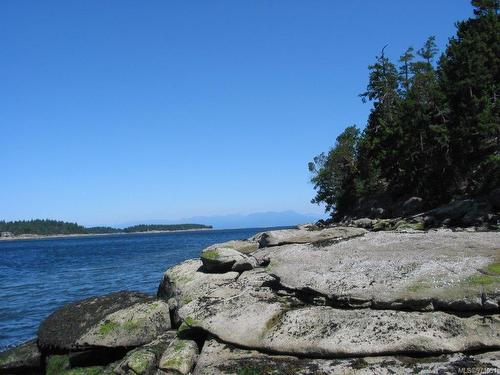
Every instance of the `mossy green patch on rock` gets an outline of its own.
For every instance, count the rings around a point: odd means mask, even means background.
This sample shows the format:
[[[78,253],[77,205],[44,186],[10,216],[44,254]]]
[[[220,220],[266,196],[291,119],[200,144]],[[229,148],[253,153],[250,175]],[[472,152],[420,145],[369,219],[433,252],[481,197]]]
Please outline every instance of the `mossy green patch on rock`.
[[[130,356],[127,363],[129,368],[134,371],[135,374],[145,374],[148,369],[152,367],[156,359],[156,357],[154,353],[147,351],[137,351]]]
[[[198,346],[194,341],[190,340],[175,339],[169,346],[162,355],[158,365],[159,369],[171,373],[188,374],[193,367],[198,355]]]
[[[139,322],[133,320],[129,320],[131,321],[128,321],[123,324],[123,328],[128,331],[134,331],[138,329],[140,325]]]
[[[417,282],[409,286],[407,290],[410,292],[417,293],[433,287],[428,283],[426,282],[421,281],[423,282]]]
[[[217,250],[213,249],[205,251],[202,253],[202,257],[208,259],[215,260],[219,258],[220,256],[220,255]]]
[[[492,263],[487,266],[487,271],[494,274],[500,275],[500,263]]]
[[[483,275],[481,274],[479,275],[473,275],[468,278],[466,280],[468,284],[473,285],[491,285],[496,283],[500,283],[500,278],[496,276],[487,275]]]
[[[187,345],[185,341],[183,340],[179,340],[176,343],[174,347],[174,351],[177,352],[182,351],[186,346]]]
[[[182,365],[182,359],[177,357],[175,358],[171,358],[161,363],[162,368],[163,367],[170,368],[174,368],[178,367]]]
[[[425,226],[424,222],[409,222],[405,220],[400,220],[395,224],[394,228],[398,230],[410,229],[411,230],[425,230]]]
[[[190,316],[187,316],[184,320],[184,324],[185,322],[188,326],[192,327],[199,323],[198,321],[194,319]]]
[[[53,355],[49,357],[48,357],[46,369],[46,375],[58,375],[63,373],[64,371],[69,369],[69,356],[67,355]]]
[[[173,283],[180,284],[185,284],[190,282],[194,280],[194,277],[191,275],[185,275],[174,273],[173,272],[170,276],[170,278]]]
[[[101,375],[105,373],[104,368],[100,366],[82,367],[70,368],[69,355],[53,355],[48,358],[46,370],[46,375]]]
[[[102,335],[106,335],[112,332],[117,329],[120,325],[120,324],[113,321],[107,320],[99,326],[99,333]]]
[[[135,331],[140,327],[140,323],[138,321],[132,320],[127,321],[122,324],[119,323],[114,321],[108,320],[106,321],[100,325],[99,329],[99,333],[104,336],[109,334],[113,332],[118,329],[122,328],[127,331],[130,332]]]
[[[239,369],[237,374],[240,375],[260,375],[262,374],[261,370],[256,367],[244,367]]]
[[[182,322],[177,331],[177,333],[178,335],[187,330],[190,329],[189,325],[188,325],[184,322]]]
[[[106,373],[103,367],[97,366],[91,366],[93,367],[88,367],[74,368],[61,373],[61,375],[102,375]]]
[[[392,229],[392,221],[387,219],[380,219],[382,220],[378,220],[373,226],[373,231],[379,231],[388,230]]]
[[[275,262],[277,261],[271,260],[269,264],[266,266],[265,271],[269,273],[270,272],[272,272],[273,268],[279,263]]]

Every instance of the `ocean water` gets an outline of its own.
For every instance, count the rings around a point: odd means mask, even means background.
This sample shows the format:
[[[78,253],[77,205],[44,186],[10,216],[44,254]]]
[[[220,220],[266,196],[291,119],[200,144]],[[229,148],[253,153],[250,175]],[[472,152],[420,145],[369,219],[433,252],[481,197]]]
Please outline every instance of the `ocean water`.
[[[122,290],[132,290],[155,294],[163,273],[166,269],[186,259],[198,257],[202,249],[209,245],[234,239],[246,239],[266,228],[251,228],[249,229],[201,231],[144,234],[136,234],[54,239],[7,241],[0,241],[0,351],[23,342],[36,336],[37,329],[42,320],[59,307],[69,302]]]

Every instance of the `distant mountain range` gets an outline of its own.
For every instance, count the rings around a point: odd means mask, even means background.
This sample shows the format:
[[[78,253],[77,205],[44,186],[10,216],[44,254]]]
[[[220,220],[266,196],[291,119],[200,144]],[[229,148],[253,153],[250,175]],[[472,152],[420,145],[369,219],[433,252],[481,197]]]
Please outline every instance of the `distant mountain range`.
[[[215,229],[228,229],[260,227],[289,226],[314,222],[325,217],[327,215],[317,214],[319,215],[305,214],[301,214],[294,211],[283,211],[281,212],[262,212],[249,214],[245,215],[241,214],[219,215],[209,216],[198,216],[174,220],[164,220],[160,219],[150,220],[142,220],[134,222],[123,223],[115,226],[120,227],[126,227],[138,224],[159,224],[182,223],[196,223],[210,225]]]

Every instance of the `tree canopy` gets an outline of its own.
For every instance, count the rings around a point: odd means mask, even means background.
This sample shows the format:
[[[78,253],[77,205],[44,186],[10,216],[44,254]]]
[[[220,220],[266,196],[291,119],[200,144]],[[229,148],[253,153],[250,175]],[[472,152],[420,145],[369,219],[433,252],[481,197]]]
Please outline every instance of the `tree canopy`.
[[[157,224],[147,225],[143,224],[127,227],[123,229],[108,227],[86,227],[73,223],[46,219],[44,220],[36,219],[34,220],[10,221],[11,222],[0,221],[0,233],[4,232],[8,232],[15,236],[27,234],[32,235],[57,235],[80,234],[98,234],[121,233],[129,233],[155,231],[193,230],[194,229],[211,229],[212,226],[197,224],[171,224],[167,225]]]
[[[444,52],[439,58],[434,36],[429,37],[420,49],[408,48],[395,64],[385,55],[386,45],[369,68],[369,77],[366,91],[360,95],[363,101],[373,103],[365,128],[361,131],[355,126],[349,126],[337,138],[337,142],[329,152],[318,155],[309,165],[316,194],[312,202],[326,204],[326,211],[338,217],[348,214],[360,198],[387,195],[396,200],[411,196],[421,196],[428,208],[447,202],[454,197],[480,195],[500,186],[500,105],[498,100],[500,84],[500,35],[499,0],[472,0],[475,17],[457,23],[457,33],[450,40]]]

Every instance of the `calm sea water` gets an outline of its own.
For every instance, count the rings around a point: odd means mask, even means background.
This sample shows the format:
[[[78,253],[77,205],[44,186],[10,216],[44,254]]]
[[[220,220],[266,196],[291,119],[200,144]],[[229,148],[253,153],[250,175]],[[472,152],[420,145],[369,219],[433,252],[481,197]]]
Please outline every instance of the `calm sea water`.
[[[0,241],[0,351],[10,346],[18,344],[36,336],[37,328],[41,321],[57,308],[67,303],[88,297],[123,290],[132,290],[155,294],[164,270],[184,260],[198,256],[202,249],[212,244],[234,239],[245,239],[265,229],[249,229],[202,231],[149,234],[112,235],[108,236],[54,239],[11,241]]]

